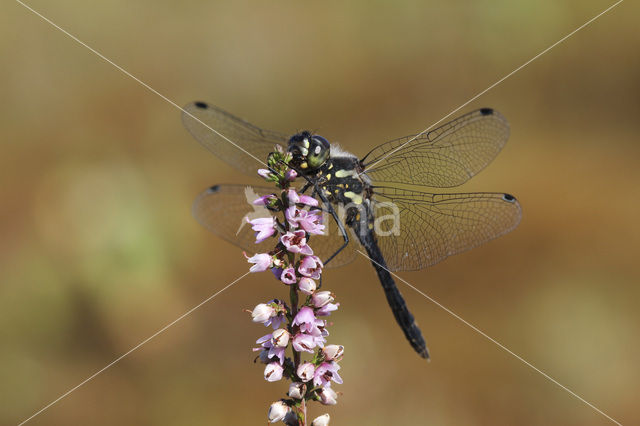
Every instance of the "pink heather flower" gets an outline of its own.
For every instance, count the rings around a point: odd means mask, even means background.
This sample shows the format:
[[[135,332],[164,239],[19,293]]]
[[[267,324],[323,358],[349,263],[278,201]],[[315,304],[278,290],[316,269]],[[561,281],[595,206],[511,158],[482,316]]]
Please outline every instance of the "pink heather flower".
[[[275,233],[275,220],[272,216],[267,218],[259,218],[251,220],[247,218],[247,222],[251,224],[253,230],[256,231],[256,244],[261,242],[265,240],[271,236]]]
[[[265,271],[272,266],[272,257],[267,253],[262,253],[256,254],[252,257],[248,257],[245,252],[245,256],[248,262],[255,264],[250,268],[250,272],[261,272]]]
[[[321,291],[313,294],[311,299],[313,304],[315,308],[320,308],[334,301],[334,295],[329,291]]]
[[[300,382],[292,382],[289,387],[289,389],[287,395],[290,397],[297,399],[302,399],[304,395],[306,390],[306,386],[304,383]]]
[[[338,364],[333,361],[328,362],[324,362],[319,366],[316,369],[314,373],[314,378],[313,382],[315,386],[330,386],[331,379],[336,383],[341,384],[343,383],[342,379],[337,372],[340,368]]]
[[[342,345],[338,345],[332,344],[333,345],[328,345],[323,348],[322,351],[325,360],[330,361],[339,361],[342,359],[344,352],[344,348]]]
[[[325,226],[321,224],[322,220],[322,217],[319,212],[310,212],[306,210],[299,209],[295,206],[291,206],[285,210],[285,217],[291,226],[295,228],[299,227],[311,234],[321,235],[324,231]]]
[[[262,196],[253,201],[252,204],[257,205],[265,206],[271,204],[272,201],[277,200],[277,197],[273,194],[267,194],[269,195]]]
[[[337,404],[337,394],[331,387],[327,386],[317,391],[318,395],[320,398],[320,402],[325,405],[333,405]]]
[[[294,349],[298,352],[305,352],[314,353],[313,349],[317,346],[315,337],[311,335],[302,333],[297,333],[293,338],[292,345]]]
[[[322,348],[326,342],[326,340],[325,336],[328,336],[328,332],[325,330],[321,330],[323,331],[319,334],[313,334],[314,342],[316,346]]]
[[[275,346],[273,342],[273,334],[267,334],[256,341],[256,343],[261,344],[262,348],[254,348],[253,351],[262,351],[260,355],[261,360],[266,359],[270,361],[277,357],[281,366],[284,362],[284,357],[285,347]]]
[[[282,377],[284,369],[278,362],[270,362],[265,368],[264,373],[264,377],[266,381],[272,382],[280,380]]]
[[[318,202],[315,198],[302,194],[298,194],[294,189],[290,189],[287,194],[288,199],[291,204],[303,204],[311,206],[318,206]]]
[[[303,210],[298,209],[295,205],[288,207],[285,211],[285,217],[288,223],[294,228],[298,228],[298,223],[300,212]]]
[[[302,194],[300,194],[300,199],[299,203],[314,207],[318,206],[319,203],[317,199],[313,198],[313,197]]]
[[[297,172],[295,170],[291,169],[285,173],[285,179],[289,181],[291,181],[295,180],[297,176]]]
[[[323,265],[321,260],[316,256],[307,256],[302,259],[298,268],[301,275],[315,279],[319,279]]]
[[[330,313],[337,310],[340,304],[341,303],[332,304],[334,303],[329,303],[327,304],[321,308],[316,310],[316,315],[319,316],[326,316],[330,315]]]
[[[268,419],[270,423],[274,423],[282,421],[287,415],[290,411],[290,407],[282,401],[275,401],[270,407],[268,413]]]
[[[298,253],[306,255],[312,255],[313,253],[312,249],[306,244],[306,234],[304,230],[299,230],[294,232],[288,232],[281,237],[280,241],[286,248],[289,252],[294,253]]]
[[[265,323],[270,320],[277,315],[277,313],[274,307],[267,304],[262,303],[257,305],[251,313],[253,322]]]
[[[280,280],[284,283],[288,285],[290,285],[296,283],[297,279],[295,270],[292,266],[283,270],[280,276]]]
[[[290,334],[287,330],[283,329],[276,329],[272,334],[272,342],[274,346],[279,347],[286,348],[288,344],[290,338]]]
[[[301,381],[306,382],[310,381],[314,376],[315,369],[314,365],[308,362],[304,362],[298,366],[296,373],[297,375],[301,380]]]
[[[315,281],[310,278],[306,277],[303,277],[299,280],[298,285],[298,289],[303,293],[309,295],[313,294],[313,293],[316,289],[316,285]]]
[[[289,201],[290,204],[295,204],[300,202],[300,197],[298,193],[297,193],[295,189],[289,189],[287,192],[287,197]]]
[[[301,331],[306,333],[315,334],[319,334],[319,327],[324,327],[324,321],[320,320],[315,317],[313,309],[307,306],[303,306],[300,310],[296,315],[292,323],[293,326],[298,325]]]
[[[323,414],[323,415],[316,417],[313,421],[311,425],[312,426],[328,426],[329,424],[330,418],[329,414]]]

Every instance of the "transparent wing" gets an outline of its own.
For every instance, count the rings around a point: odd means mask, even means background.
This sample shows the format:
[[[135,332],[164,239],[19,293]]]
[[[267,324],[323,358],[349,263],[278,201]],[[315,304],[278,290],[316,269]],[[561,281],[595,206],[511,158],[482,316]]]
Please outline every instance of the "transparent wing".
[[[365,172],[375,183],[400,183],[441,188],[454,187],[462,184],[480,171],[493,160],[505,144],[509,135],[509,127],[505,118],[495,110],[488,108],[483,108],[464,115],[440,127],[417,137],[409,136],[388,142],[373,149],[363,160]]]
[[[261,129],[214,106],[209,105],[203,102],[194,102],[185,106],[182,115],[182,119],[185,127],[201,144],[227,163],[248,175],[255,176],[257,169],[265,167],[268,154],[274,151],[275,145],[287,146],[288,136],[280,133]]]
[[[275,246],[277,242],[273,237],[259,244],[255,244],[255,233],[245,220],[272,216],[271,212],[262,206],[255,206],[251,203],[260,196],[273,193],[275,188],[231,184],[229,185],[216,185],[206,190],[199,195],[194,202],[192,210],[194,216],[201,225],[220,237],[252,254],[271,251]],[[317,255],[324,261],[331,255],[342,245],[343,240],[338,231],[334,221],[330,219],[328,236],[311,236],[309,244]],[[350,262],[355,257],[354,244],[349,244],[346,249],[329,263],[328,267],[337,267]]]
[[[492,193],[435,194],[392,188],[377,187],[374,193],[374,214],[378,221],[376,232],[379,246],[391,271],[418,270],[432,265],[450,256],[470,249],[511,231],[517,226],[521,218],[521,209],[517,200],[509,194]],[[392,233],[394,223],[392,217],[398,217],[397,233]]]

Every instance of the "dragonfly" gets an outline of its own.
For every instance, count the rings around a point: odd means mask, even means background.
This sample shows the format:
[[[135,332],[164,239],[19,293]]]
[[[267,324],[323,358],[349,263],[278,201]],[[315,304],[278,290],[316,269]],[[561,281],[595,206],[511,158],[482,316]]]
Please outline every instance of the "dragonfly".
[[[325,261],[325,267],[338,267],[353,261],[362,247],[376,272],[396,321],[414,350],[423,358],[430,358],[424,337],[395,282],[393,273],[399,271],[415,271],[431,266],[452,255],[466,251],[509,232],[520,223],[521,207],[515,196],[505,193],[434,193],[423,190],[458,187],[483,169],[497,156],[509,137],[508,121],[494,109],[482,108],[463,115],[430,131],[389,141],[375,147],[361,159],[319,135],[307,130],[290,135],[260,128],[213,105],[197,101],[185,106],[182,117],[184,125],[194,138],[219,158],[247,175],[253,176],[277,146],[293,155],[290,164],[304,177],[305,185],[300,191],[312,191],[312,195],[320,199],[323,211],[331,215],[325,236],[315,236],[312,245],[315,254]],[[254,232],[242,220],[260,214],[251,202],[258,196],[273,193],[273,188],[233,183],[211,186],[197,197],[193,205],[193,215],[204,227],[226,240],[249,252],[269,252],[274,244],[267,241],[255,245]]]

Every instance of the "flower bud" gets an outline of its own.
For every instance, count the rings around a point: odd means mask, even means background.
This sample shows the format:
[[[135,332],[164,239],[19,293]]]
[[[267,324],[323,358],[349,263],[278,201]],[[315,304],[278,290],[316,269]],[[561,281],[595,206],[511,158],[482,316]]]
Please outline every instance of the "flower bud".
[[[288,170],[285,174],[285,179],[289,180],[287,181],[291,181],[295,180],[297,176],[297,172],[295,170],[291,169],[292,170]]]
[[[330,291],[319,291],[321,292],[317,292],[312,295],[312,301],[313,305],[317,308],[320,308],[334,301],[334,297]]]
[[[286,347],[288,344],[290,336],[290,334],[287,330],[283,329],[276,329],[272,334],[272,338],[273,342],[276,347]]]
[[[274,194],[270,194],[263,196],[259,197],[252,202],[253,205],[257,205],[264,206],[269,205],[278,199],[277,198]]]
[[[325,386],[317,391],[318,395],[320,398],[320,402],[325,405],[333,405],[337,404],[337,394],[331,387]]]
[[[328,426],[329,424],[330,418],[329,414],[324,414],[314,419],[312,423],[312,426]]]
[[[297,369],[297,372],[296,372],[298,376],[303,382],[307,382],[311,380],[314,376],[315,369],[314,365],[308,362],[303,362],[305,363],[300,364]]]
[[[299,282],[298,285],[298,289],[303,293],[309,295],[313,294],[313,293],[316,289],[316,284],[314,280],[310,278],[306,277],[302,277]]]
[[[306,390],[306,386],[304,383],[298,382],[293,382],[292,384],[291,382],[288,392],[288,396],[292,398],[298,399],[302,399],[304,395]]]
[[[277,401],[272,403],[269,409],[268,414],[268,419],[270,423],[275,423],[283,420],[290,410],[290,407],[286,405],[283,401]]]
[[[251,313],[253,322],[261,323],[265,322],[276,315],[276,311],[272,306],[262,303],[257,305]]]
[[[273,177],[273,175],[269,169],[258,169],[258,175],[264,178],[264,179],[268,179]]]
[[[266,381],[272,382],[280,380],[282,377],[284,369],[279,362],[270,362],[265,368],[264,373],[264,377]]]
[[[344,351],[344,346],[340,345],[331,344],[324,347],[322,350],[325,360],[330,361],[334,360],[338,361],[342,359]]]

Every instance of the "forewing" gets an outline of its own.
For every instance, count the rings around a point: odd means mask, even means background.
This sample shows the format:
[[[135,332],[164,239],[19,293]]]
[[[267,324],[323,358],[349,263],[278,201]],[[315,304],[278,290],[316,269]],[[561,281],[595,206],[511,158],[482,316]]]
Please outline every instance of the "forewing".
[[[209,105],[203,102],[193,102],[184,107],[182,118],[185,127],[201,144],[227,163],[248,175],[255,176],[258,168],[264,168],[268,154],[274,151],[275,144],[286,148],[288,139],[287,135],[271,131],[263,130],[214,106]]]
[[[509,194],[492,193],[435,194],[392,188],[376,188],[374,199],[374,211],[376,219],[376,232],[378,243],[390,270],[395,271],[418,270],[435,264],[447,257],[470,249],[509,232],[517,226],[521,218],[521,209],[517,200]],[[398,228],[395,234],[390,232],[394,230],[392,216],[398,217]]]
[[[206,190],[199,195],[194,202],[192,211],[194,216],[200,224],[215,234],[233,244],[252,254],[272,251],[277,243],[276,238],[269,238],[261,243],[255,244],[255,234],[247,220],[272,216],[272,212],[261,206],[256,206],[251,203],[258,197],[276,192],[274,187],[265,187],[229,184],[230,185],[216,185]],[[323,261],[333,254],[342,244],[343,240],[336,228],[335,222],[331,219],[327,236],[321,235],[310,237],[309,244],[313,250]],[[335,267],[343,265],[353,260],[355,252],[351,243],[343,252],[331,261],[327,267]]]
[[[419,136],[409,136],[388,142],[375,148],[363,159],[365,172],[376,184],[397,183],[442,188],[454,187],[462,184],[480,171],[493,160],[505,144],[509,135],[509,127],[505,118],[495,110],[488,108],[483,108],[464,115],[440,127]]]

